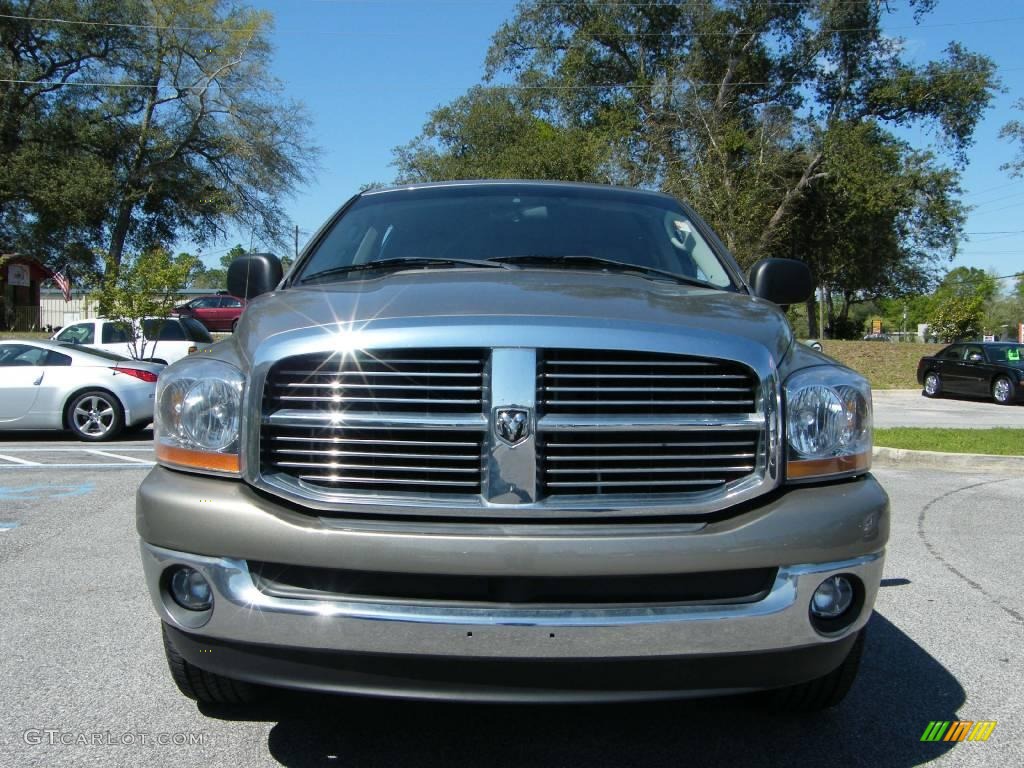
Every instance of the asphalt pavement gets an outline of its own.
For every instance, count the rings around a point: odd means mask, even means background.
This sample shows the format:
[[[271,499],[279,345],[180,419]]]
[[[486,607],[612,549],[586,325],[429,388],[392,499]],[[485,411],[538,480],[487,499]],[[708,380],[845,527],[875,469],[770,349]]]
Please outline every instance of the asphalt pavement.
[[[1003,427],[1024,428],[1024,405],[1001,406],[991,401],[955,397],[930,398],[924,397],[919,389],[911,390],[873,390],[874,423],[875,427],[926,427],[981,428]]]
[[[883,469],[876,472],[893,499],[892,540],[860,677],[846,702],[836,710],[811,717],[773,713],[742,699],[597,706],[526,706],[423,703],[286,693],[261,708],[200,707],[177,692],[166,670],[157,619],[144,586],[134,527],[134,492],[148,467],[122,459],[148,460],[144,444],[127,441],[99,448],[123,459],[85,453],[29,451],[25,448],[72,448],[67,442],[0,443],[1,455],[60,466],[53,469],[0,461],[0,766],[102,765],[215,766],[673,766],[913,766],[1024,765],[1024,597],[1020,592],[1024,477]],[[919,741],[930,720],[998,720],[989,742],[953,744]]]

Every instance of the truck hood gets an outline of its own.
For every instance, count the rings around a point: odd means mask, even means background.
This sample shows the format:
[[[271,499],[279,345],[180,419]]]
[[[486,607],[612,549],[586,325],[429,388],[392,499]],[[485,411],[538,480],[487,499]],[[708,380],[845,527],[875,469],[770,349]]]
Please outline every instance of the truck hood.
[[[598,331],[634,327],[708,339],[731,337],[758,344],[778,363],[792,342],[792,332],[782,312],[772,303],[740,293],[708,289],[630,275],[572,270],[523,268],[514,270],[484,269],[416,270],[369,279],[287,289],[268,294],[248,303],[236,336],[242,358],[251,363],[262,345],[282,335],[307,337],[320,330],[334,334],[347,329],[372,330],[378,327],[399,327],[405,322],[419,326],[434,324],[474,326],[501,324],[524,329],[545,324]],[[532,344],[524,338],[523,347]]]

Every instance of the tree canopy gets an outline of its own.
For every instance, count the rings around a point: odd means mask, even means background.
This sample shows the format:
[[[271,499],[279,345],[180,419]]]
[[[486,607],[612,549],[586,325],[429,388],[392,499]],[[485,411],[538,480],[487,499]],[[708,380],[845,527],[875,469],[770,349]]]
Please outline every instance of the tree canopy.
[[[913,291],[935,280],[942,260],[952,256],[964,221],[958,180],[975,127],[998,84],[992,61],[951,42],[940,59],[916,65],[905,56],[902,41],[884,34],[882,22],[888,6],[879,0],[810,0],[797,4],[761,0],[694,0],[652,3],[610,3],[593,0],[525,0],[495,34],[485,63],[489,84],[434,112],[419,138],[395,151],[400,177],[425,179],[469,171],[473,176],[529,174],[540,178],[591,178],[662,189],[689,201],[708,219],[744,266],[765,255],[788,255],[808,261],[826,290],[832,327],[857,299]],[[516,124],[545,126],[527,139],[472,141],[481,103],[507,105]],[[587,150],[581,162],[538,163],[549,148],[565,143]],[[934,147],[913,147],[898,136],[909,125],[929,130]],[[911,0],[918,18],[932,10],[933,0]]]
[[[307,119],[303,107],[284,98],[280,83],[270,75],[270,15],[227,0],[8,0],[0,27],[5,43],[0,52],[0,71],[5,72],[0,94],[5,106],[0,148],[0,246],[34,254],[54,264],[76,261],[80,270],[92,271],[102,262],[108,279],[115,279],[125,251],[141,252],[186,236],[200,245],[224,234],[229,223],[245,227],[264,243],[283,244],[285,232],[283,201],[308,179],[317,153],[307,140]],[[85,23],[58,23],[61,18]]]

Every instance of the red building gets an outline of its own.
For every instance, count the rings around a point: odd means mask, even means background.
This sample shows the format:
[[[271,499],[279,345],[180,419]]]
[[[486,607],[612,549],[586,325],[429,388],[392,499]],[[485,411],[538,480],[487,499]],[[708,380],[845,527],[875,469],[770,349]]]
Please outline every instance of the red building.
[[[40,286],[43,281],[51,278],[53,274],[48,268],[34,258],[15,254],[0,255],[0,330],[17,331],[31,331],[40,329]]]

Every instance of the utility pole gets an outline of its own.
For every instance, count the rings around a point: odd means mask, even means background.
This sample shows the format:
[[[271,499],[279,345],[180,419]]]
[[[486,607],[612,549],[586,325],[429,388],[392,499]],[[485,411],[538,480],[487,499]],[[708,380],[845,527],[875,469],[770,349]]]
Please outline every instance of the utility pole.
[[[299,228],[297,223],[294,228],[294,254],[296,261],[298,257],[298,250]]]
[[[820,288],[820,297],[818,303],[818,313],[819,328],[818,339],[824,338],[824,319],[823,308],[825,296],[825,289],[823,284]]]

